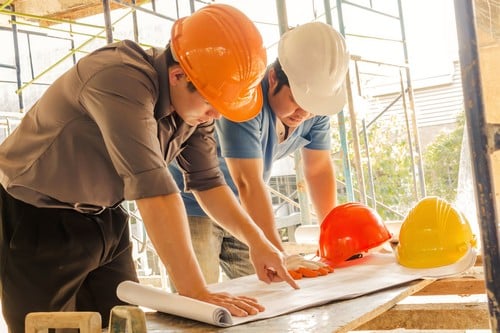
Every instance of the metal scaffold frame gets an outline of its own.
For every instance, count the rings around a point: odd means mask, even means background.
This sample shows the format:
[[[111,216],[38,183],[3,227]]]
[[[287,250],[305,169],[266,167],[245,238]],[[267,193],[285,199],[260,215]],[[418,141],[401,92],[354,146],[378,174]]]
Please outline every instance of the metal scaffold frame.
[[[376,199],[375,184],[371,168],[367,131],[369,127],[397,102],[402,101],[408,145],[412,163],[413,194],[416,202],[426,195],[421,145],[418,130],[413,87],[410,70],[401,0],[396,0],[399,15],[391,15],[348,0],[323,0],[324,12],[321,18],[331,25],[337,24],[339,30],[347,39],[352,37],[378,40],[382,37],[351,35],[344,21],[345,6],[352,6],[400,22],[401,38],[392,42],[401,44],[404,56],[401,64],[383,63],[358,54],[351,57],[352,68],[347,76],[348,103],[345,110],[337,115],[337,122],[341,147],[343,172],[348,200],[361,202],[386,209],[392,209]],[[75,64],[76,54],[94,39],[105,39],[108,44],[119,39],[113,37],[113,26],[125,17],[132,16],[134,41],[139,42],[140,38],[139,24],[136,14],[140,11],[172,22],[179,17],[179,5],[177,1],[177,15],[173,17],[156,12],[156,1],[151,1],[152,10],[138,5],[120,0],[102,0],[103,26],[68,20],[57,19],[16,12],[12,6],[13,0],[9,0],[0,5],[0,15],[9,15],[11,28],[1,28],[12,32],[15,56],[13,64],[0,64],[1,68],[16,71],[16,83],[17,89],[19,112],[1,112],[0,116],[5,123],[8,135],[25,111],[23,90],[32,85],[47,85],[39,82],[41,78],[69,57]],[[482,98],[480,74],[474,16],[474,5],[472,0],[455,0],[456,13],[464,94],[469,137],[474,158],[474,174],[483,253],[483,259],[491,325],[494,331],[500,330],[500,271],[500,253],[498,239],[498,209],[495,205],[490,155],[493,150],[500,151],[500,131],[492,132],[486,123]],[[371,62],[384,66],[397,68],[400,88],[397,97],[390,103],[372,120],[360,119],[361,129],[358,129],[357,115],[353,95],[362,93],[359,64]],[[22,78],[19,57],[19,34],[26,34],[28,45],[31,35],[68,40],[71,50],[58,61],[36,75],[31,62],[31,79],[26,81]],[[294,154],[297,187],[293,189],[296,201],[273,189],[271,193],[301,210],[299,225],[313,223],[301,168],[300,154]],[[66,31],[52,26],[36,26],[38,28],[68,33],[68,37],[56,37],[28,30],[20,30],[19,26],[36,27],[17,18],[68,24],[70,29]],[[288,28],[286,0],[276,0],[277,24],[281,36]],[[143,230],[136,239],[139,245],[139,252],[153,251]],[[113,21],[111,15],[111,2],[129,10],[123,16]],[[135,222],[141,221],[135,205],[126,202],[126,207]],[[73,31],[73,25],[98,30],[95,34]],[[205,5],[209,2],[189,0],[189,12],[194,12],[197,4]],[[88,37],[87,41],[75,46],[73,35]],[[363,156],[367,162],[367,176],[363,170]],[[356,133],[349,141],[347,122],[351,133]],[[351,163],[349,151],[354,155]],[[491,147],[491,142],[497,142],[496,146]],[[148,266],[146,257],[144,267]],[[163,279],[164,286],[168,283]],[[354,174],[357,188],[354,184]]]

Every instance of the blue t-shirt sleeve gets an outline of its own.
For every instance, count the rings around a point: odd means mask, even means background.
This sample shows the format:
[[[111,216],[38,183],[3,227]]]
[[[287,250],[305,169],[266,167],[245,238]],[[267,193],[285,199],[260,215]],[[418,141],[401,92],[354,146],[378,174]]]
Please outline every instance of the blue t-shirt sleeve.
[[[262,158],[262,151],[260,139],[261,131],[259,118],[261,116],[259,115],[249,121],[236,123],[224,118],[218,119],[216,122],[216,126],[222,157],[235,158]]]
[[[313,123],[310,130],[306,136],[306,137],[310,142],[305,147],[305,148],[317,150],[327,150],[331,149],[331,131],[330,118],[327,116],[317,116],[312,119]]]

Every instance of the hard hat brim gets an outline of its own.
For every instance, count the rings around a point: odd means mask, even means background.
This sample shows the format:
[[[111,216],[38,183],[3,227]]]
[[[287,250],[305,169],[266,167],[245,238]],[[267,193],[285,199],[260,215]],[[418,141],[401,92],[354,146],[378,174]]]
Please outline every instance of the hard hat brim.
[[[289,80],[290,88],[294,98],[297,103],[302,109],[315,115],[334,115],[341,112],[346,103],[346,90],[344,84],[336,91],[329,96],[317,95],[312,91],[305,92],[305,89],[296,86],[292,80]]]
[[[221,103],[217,101],[211,101],[206,97],[209,103],[224,117],[234,122],[242,122],[247,121],[255,117],[261,111],[263,103],[263,94],[262,89],[260,83],[255,89],[255,90],[251,97],[244,100],[235,101],[232,103]]]
[[[466,253],[455,263],[443,266],[428,268],[412,268],[401,265],[403,269],[408,270],[412,272],[417,272],[424,277],[431,278],[438,278],[456,275],[461,273],[474,266],[477,256],[477,251],[471,246]]]

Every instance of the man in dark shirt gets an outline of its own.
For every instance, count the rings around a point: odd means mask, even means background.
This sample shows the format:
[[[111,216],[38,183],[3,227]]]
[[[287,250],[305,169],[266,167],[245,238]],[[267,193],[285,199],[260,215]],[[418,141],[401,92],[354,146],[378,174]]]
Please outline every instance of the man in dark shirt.
[[[259,84],[265,72],[266,58],[261,37],[254,25],[243,13],[228,5],[208,5],[190,16],[174,23],[170,43],[165,50],[153,49],[146,51],[133,42],[126,41],[108,45],[86,56],[54,82],[26,115],[20,125],[0,146],[1,219],[0,238],[0,277],[4,317],[12,333],[24,333],[24,318],[27,313],[38,311],[99,311],[106,327],[110,308],[122,303],[116,296],[116,285],[125,280],[138,281],[132,257],[126,214],[119,204],[126,200],[135,200],[150,238],[179,294],[226,307],[234,316],[244,316],[264,310],[256,299],[209,292],[192,249],[185,210],[178,189],[167,168],[167,164],[175,159],[184,172],[187,189],[192,191],[209,214],[225,228],[249,246],[258,278],[266,282],[286,280],[293,288],[299,288],[286,271],[280,251],[267,240],[263,233],[240,207],[219,169],[214,138],[214,120],[223,116],[237,122],[252,118],[262,107],[262,93]]]

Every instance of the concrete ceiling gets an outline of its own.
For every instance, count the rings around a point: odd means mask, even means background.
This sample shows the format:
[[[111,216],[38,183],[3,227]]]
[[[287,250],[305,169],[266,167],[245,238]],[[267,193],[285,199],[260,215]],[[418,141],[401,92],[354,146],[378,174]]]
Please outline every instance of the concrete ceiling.
[[[0,9],[5,5],[9,5],[17,13],[39,16],[55,19],[75,20],[81,18],[97,14],[103,12],[103,0],[0,0]],[[122,6],[110,0],[110,5],[111,9],[121,8]],[[141,4],[148,1],[143,0],[135,2]],[[50,24],[50,22],[45,22],[41,21],[41,24]],[[126,3],[132,3],[132,0],[125,0]]]

